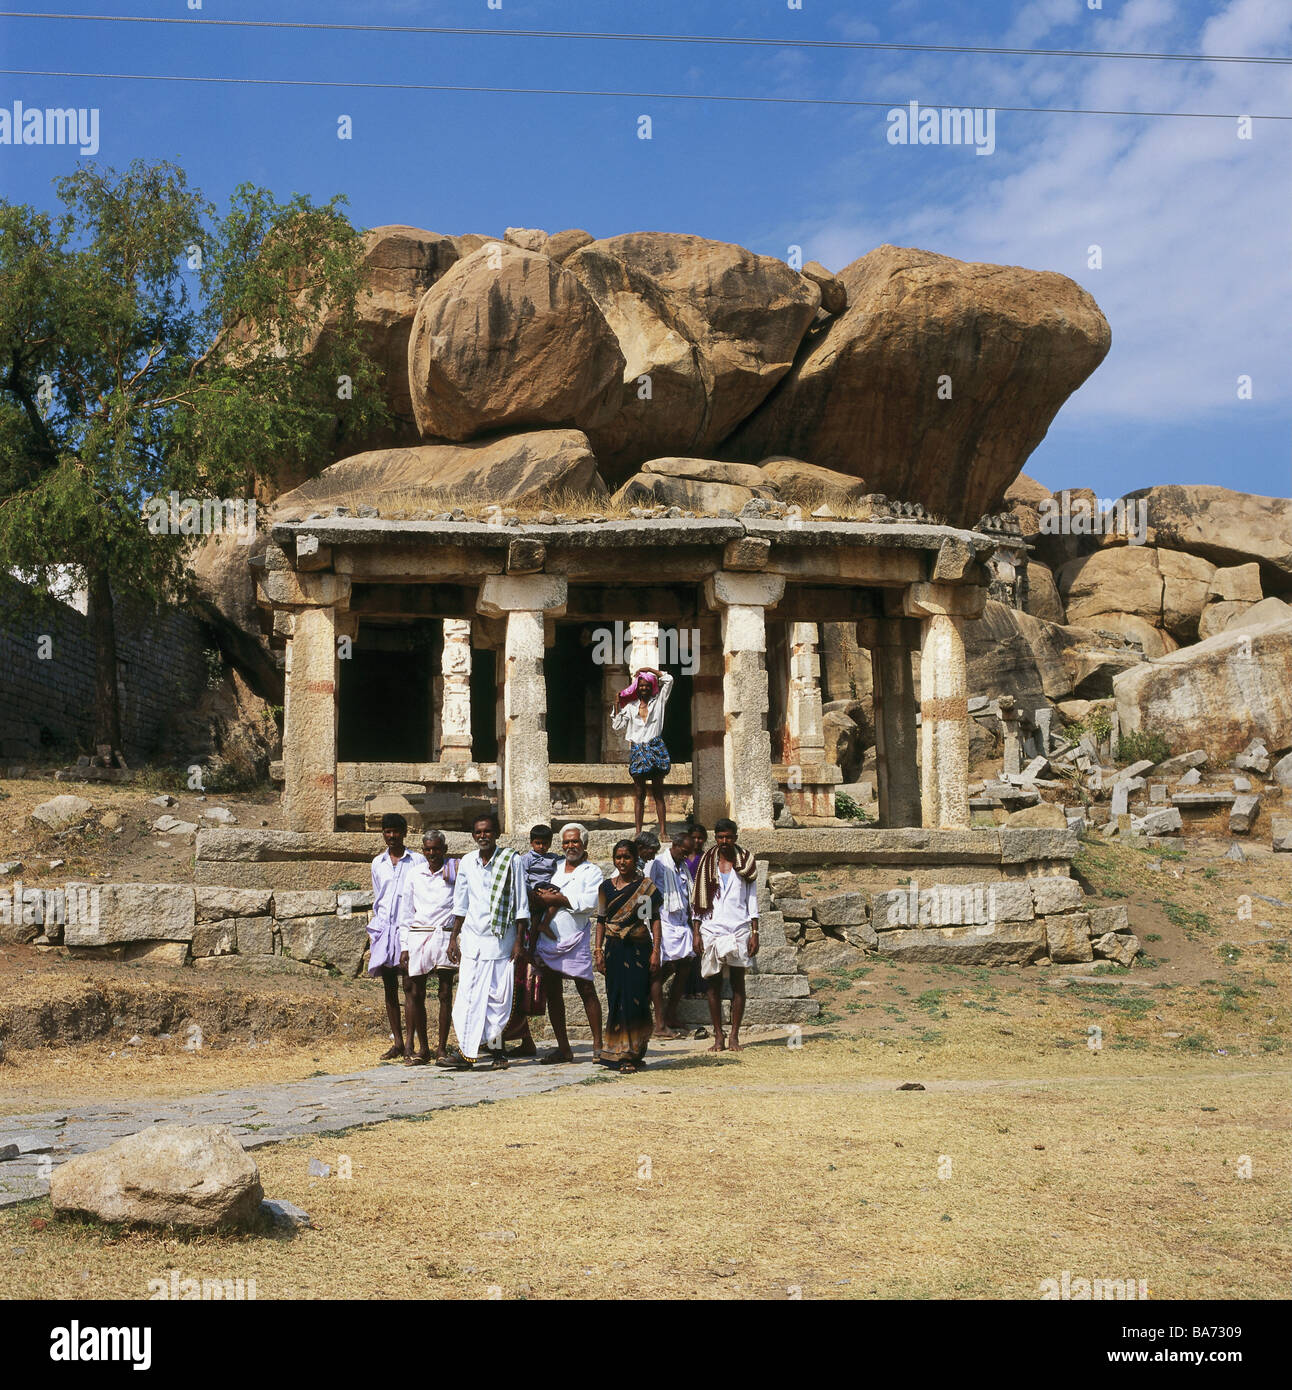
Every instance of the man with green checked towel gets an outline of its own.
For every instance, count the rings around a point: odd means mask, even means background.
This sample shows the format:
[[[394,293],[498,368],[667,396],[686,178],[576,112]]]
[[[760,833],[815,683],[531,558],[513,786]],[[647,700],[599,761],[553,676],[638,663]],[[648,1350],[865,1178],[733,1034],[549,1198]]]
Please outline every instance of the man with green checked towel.
[[[453,1024],[459,1043],[435,1064],[463,1071],[474,1067],[483,1047],[492,1055],[493,1070],[508,1066],[501,1038],[512,1010],[514,965],[523,949],[517,921],[528,921],[530,914],[521,856],[514,850],[497,847],[499,824],[493,815],[477,817],[471,833],[478,847],[462,859],[455,884],[452,930],[448,950],[449,960],[460,965],[457,994],[453,1006]]]

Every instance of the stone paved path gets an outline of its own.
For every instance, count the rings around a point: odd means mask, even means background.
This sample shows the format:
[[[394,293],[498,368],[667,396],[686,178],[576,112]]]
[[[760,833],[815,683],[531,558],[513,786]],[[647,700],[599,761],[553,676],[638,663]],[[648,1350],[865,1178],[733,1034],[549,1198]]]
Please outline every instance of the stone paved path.
[[[155,1101],[118,1101],[39,1113],[0,1117],[0,1207],[46,1195],[51,1168],[74,1155],[99,1149],[154,1123],[225,1123],[231,1127],[247,1150],[285,1139],[426,1114],[434,1110],[539,1094],[610,1073],[591,1061],[591,1045],[571,1041],[577,1061],[565,1066],[546,1066],[527,1060],[498,1073],[483,1069],[463,1074],[433,1067],[411,1068],[392,1063],[346,1074]],[[671,1058],[653,1057],[653,1066]]]

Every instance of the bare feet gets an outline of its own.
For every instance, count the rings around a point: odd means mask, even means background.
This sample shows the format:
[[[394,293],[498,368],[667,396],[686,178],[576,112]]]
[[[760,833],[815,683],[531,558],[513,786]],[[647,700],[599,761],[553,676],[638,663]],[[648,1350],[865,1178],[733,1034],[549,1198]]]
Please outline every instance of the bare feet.
[[[727,1047],[728,1051],[737,1052],[742,1050],[742,1046],[739,1041],[737,1033],[733,1032]]]
[[[572,1051],[563,1052],[558,1048],[553,1048],[544,1054],[540,1060],[541,1064],[548,1065],[572,1063],[574,1059]]]
[[[674,1040],[683,1036],[681,1033],[671,1027],[665,1025],[654,1028],[652,1036],[656,1040]]]
[[[404,1057],[404,1049],[402,1045],[398,1044],[394,1044],[378,1059],[383,1061],[396,1059]]]
[[[520,1046],[513,1052],[510,1055],[517,1057],[532,1057],[537,1055],[537,1047],[532,1037],[527,1037],[521,1040]]]
[[[725,1042],[723,1034],[716,1034],[713,1045],[706,1051],[717,1052],[725,1051]]]

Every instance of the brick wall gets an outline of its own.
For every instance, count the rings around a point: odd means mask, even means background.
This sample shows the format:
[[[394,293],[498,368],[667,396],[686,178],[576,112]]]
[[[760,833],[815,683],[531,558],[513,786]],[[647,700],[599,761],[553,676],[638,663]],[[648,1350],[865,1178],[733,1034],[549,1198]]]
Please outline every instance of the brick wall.
[[[0,757],[28,759],[40,753],[91,751],[94,655],[86,616],[58,601],[34,611],[26,602],[26,587],[11,577],[0,574]],[[194,704],[207,678],[203,649],[217,645],[200,622],[175,608],[134,607],[119,601],[116,610],[118,672],[123,738],[127,759],[144,757],[155,749],[165,717],[173,709]],[[50,637],[48,659],[39,656],[39,638]]]

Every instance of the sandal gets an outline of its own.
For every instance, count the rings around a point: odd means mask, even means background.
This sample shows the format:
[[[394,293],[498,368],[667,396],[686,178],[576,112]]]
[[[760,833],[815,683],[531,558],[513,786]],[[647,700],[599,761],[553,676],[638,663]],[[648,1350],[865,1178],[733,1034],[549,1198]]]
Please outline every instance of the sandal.
[[[558,1048],[553,1048],[538,1058],[541,1065],[570,1064],[575,1060],[572,1054],[568,1056],[563,1055]]]
[[[624,1075],[636,1074],[638,1070],[638,1064],[630,1061],[626,1061],[619,1064],[617,1068],[619,1074]]]
[[[434,1065],[442,1068],[456,1070],[471,1070],[474,1066],[474,1062],[463,1055],[457,1047],[450,1047],[443,1057],[437,1059]]]
[[[422,1066],[427,1065],[430,1060],[429,1056],[417,1054],[405,1055],[404,1062],[404,1066]]]
[[[505,1050],[497,1052],[493,1056],[490,1065],[490,1070],[499,1070],[508,1069],[510,1064]]]

